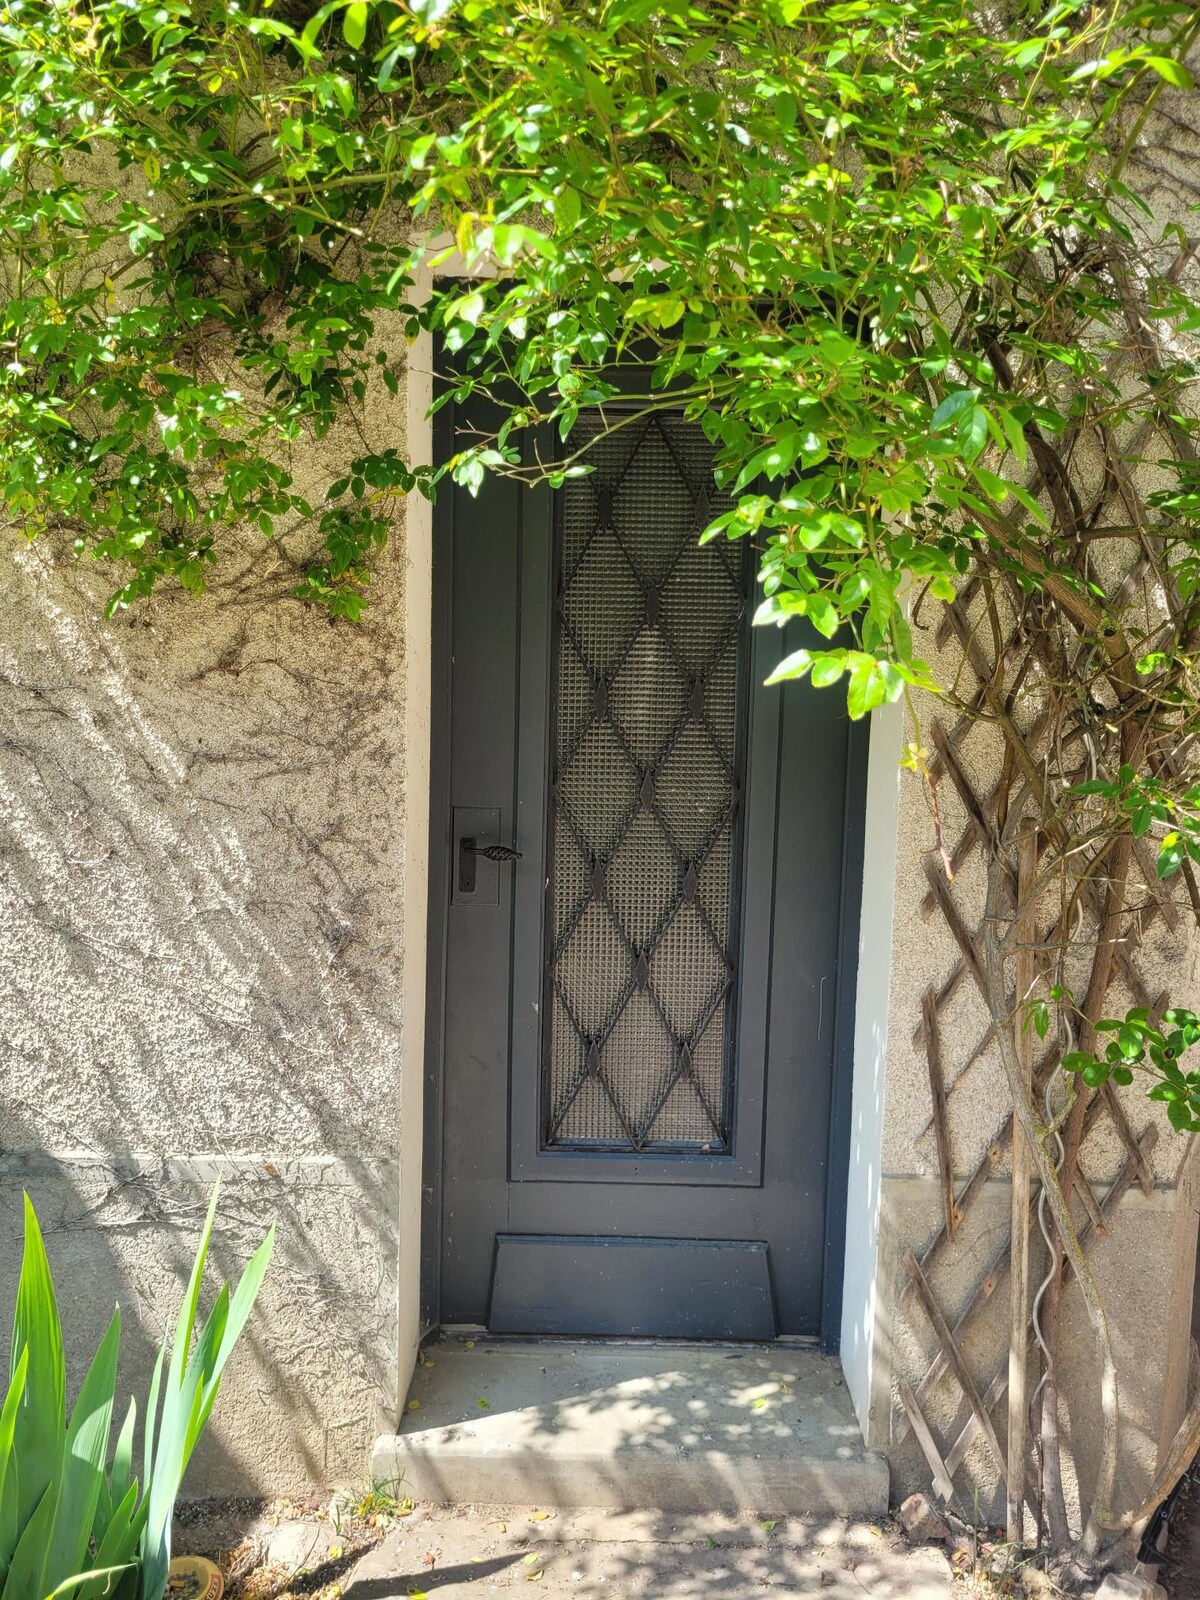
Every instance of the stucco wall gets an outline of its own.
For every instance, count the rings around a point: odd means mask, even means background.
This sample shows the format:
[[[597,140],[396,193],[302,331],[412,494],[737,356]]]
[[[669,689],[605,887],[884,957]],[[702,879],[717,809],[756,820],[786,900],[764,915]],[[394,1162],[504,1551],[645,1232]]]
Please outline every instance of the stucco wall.
[[[940,1347],[916,1296],[903,1301],[905,1249],[921,1255],[942,1224],[942,1205],[928,1060],[923,1044],[914,1040],[926,987],[938,987],[955,967],[960,952],[944,916],[922,907],[929,887],[923,864],[937,849],[929,791],[918,777],[905,774],[900,786],[887,1035],[887,1082],[881,1132],[882,1187],[875,1289],[877,1310],[869,1440],[889,1453],[896,1497],[929,1486],[930,1471],[916,1439],[907,1429],[896,1386],[902,1376],[916,1389]],[[1109,1313],[1119,1373],[1123,1428],[1119,1504],[1141,1498],[1155,1469],[1164,1371],[1172,1339],[1187,1335],[1168,1323],[1176,1182],[1187,1146],[1137,1082],[1121,1095],[1136,1136],[1155,1123],[1159,1136],[1151,1158],[1156,1186],[1148,1197],[1136,1185],[1119,1201],[1107,1236],[1087,1248]],[[967,979],[940,1013],[940,1033],[956,1191],[986,1154],[1005,1121],[1010,1101],[997,1049],[989,1046],[968,1066],[988,1026],[988,1013],[976,986]],[[1086,1497],[1100,1446],[1096,1347],[1077,1290],[1067,1289],[1060,1366],[1060,1426],[1068,1502],[1079,1505],[1074,1462],[1079,1462]],[[930,1277],[946,1321],[953,1327],[1009,1233],[1009,1160],[1005,1154]],[[1129,951],[1151,994],[1185,1006],[1197,1004],[1196,942],[1182,921],[1174,934],[1158,916]],[[963,1351],[982,1391],[1007,1359],[1009,1295],[1005,1278],[963,1342]],[[995,1462],[978,1437],[956,1480],[964,1503],[1003,1523],[1003,1494]],[[974,793],[986,796],[1000,769],[1000,735],[977,724],[955,749]],[[1084,1145],[1081,1167],[1102,1200],[1126,1153],[1108,1117],[1101,1117]],[[955,1377],[944,1377],[925,1410],[935,1436],[947,1450],[971,1414]],[[986,888],[981,857],[977,851],[957,874],[951,892],[971,933],[981,924]],[[953,846],[969,820],[951,782],[942,780],[937,791],[944,839]],[[917,627],[918,650],[948,682],[959,661],[952,649],[939,650],[932,627]],[[919,716],[951,726],[954,717],[929,696],[919,702]],[[1035,1288],[1046,1270],[1040,1237],[1035,1229],[1031,1257]],[[1090,951],[1083,941],[1072,984],[1081,993]],[[1132,1002],[1116,983],[1110,991],[1109,1008],[1119,1013]],[[999,1405],[993,1418],[1003,1443],[1005,1407]],[[921,741],[932,746],[926,719]]]
[[[9,534],[0,570],[0,1323],[10,1314],[23,1185],[36,1197],[64,1309],[76,1381],[116,1297],[126,1313],[125,1377],[143,1392],[154,1345],[174,1311],[212,1176],[226,1175],[215,1257],[225,1271],[241,1264],[274,1214],[281,1220],[276,1261],[189,1485],[201,1495],[254,1485],[279,1491],[363,1476],[369,1441],[396,1406],[398,1117],[405,890],[405,543],[400,526],[380,561],[363,624],[332,623],[287,597],[304,529],[281,552],[254,533],[224,536],[228,551],[207,598],[168,593],[122,621],[101,620],[112,575],[73,562],[48,541],[24,548]],[[296,453],[296,484],[316,496],[363,442],[349,425]],[[404,444],[404,404],[381,391],[366,409],[376,446]]]
[[[906,1248],[921,1254],[941,1224],[941,1204],[927,1059],[915,1038],[925,986],[940,984],[957,961],[958,949],[943,917],[923,914],[925,857],[937,847],[929,796],[918,779],[905,775],[900,788],[887,1023],[887,1074],[878,1153],[882,1179],[875,1264],[870,1384],[857,1395],[871,1444],[890,1453],[895,1494],[929,1486],[930,1470],[912,1434],[898,1446],[900,1377],[917,1386],[937,1348],[932,1328],[915,1298],[900,1306]],[[1120,1094],[1135,1134],[1157,1125],[1152,1194],[1135,1186],[1120,1200],[1109,1234],[1088,1247],[1109,1316],[1121,1391],[1123,1448],[1117,1507],[1141,1498],[1155,1467],[1162,1436],[1177,1425],[1180,1394],[1164,1394],[1164,1375],[1176,1354],[1175,1389],[1187,1370],[1187,1240],[1195,1238],[1194,1202],[1177,1187],[1188,1147],[1137,1083]],[[1127,208],[1130,231],[1162,271],[1175,264],[1193,296],[1200,287],[1194,253],[1177,258],[1194,209],[1200,142],[1196,93],[1165,89],[1129,155],[1123,179],[1145,200],[1151,215]],[[1077,1291],[1067,1288],[1060,1354],[1060,1423],[1067,1501],[1076,1508],[1089,1493],[1100,1440],[1096,1350]],[[942,1310],[952,1326],[1009,1232],[1010,1187],[1005,1157],[932,1278]],[[998,1054],[989,1048],[949,1094],[948,1121],[958,1188],[983,1155],[1006,1116],[1007,1093]],[[1174,936],[1158,917],[1130,950],[1152,998],[1196,1008],[1200,1001],[1197,936],[1183,921]],[[984,1033],[987,1011],[969,979],[941,1014],[941,1043],[947,1081],[952,1084]],[[988,1381],[1004,1361],[1008,1336],[1008,1281],[991,1299],[963,1346],[973,1372]],[[991,1454],[978,1438],[957,1480],[963,1504],[1003,1521],[1003,1498]],[[1001,769],[1002,745],[996,732],[976,725],[957,750],[975,794],[985,795]],[[1105,1116],[1083,1146],[1082,1168],[1101,1200],[1120,1167],[1125,1149]],[[939,1441],[954,1440],[969,1414],[955,1379],[944,1377],[930,1403],[928,1418]],[[972,933],[980,924],[986,891],[978,853],[959,873],[952,892]],[[931,627],[916,627],[917,653],[932,661],[939,682],[954,683],[962,662],[955,648],[939,649]],[[952,783],[943,780],[938,789],[944,836],[953,845],[967,821]],[[1153,439],[1127,462],[1144,492],[1163,485]],[[1099,578],[1116,589],[1131,555],[1116,544],[1095,556]],[[1195,334],[1176,336],[1159,323],[1157,333],[1172,356],[1197,359]],[[1100,471],[1100,459],[1081,438],[1074,467]],[[1117,983],[1109,991],[1110,1014],[1135,1003]],[[1035,1287],[1045,1271],[1035,1231],[1031,1267]],[[940,715],[933,700],[920,701],[922,719]],[[993,1414],[1002,1443],[1005,1435],[1005,1405]],[[1091,952],[1078,956],[1080,977]],[[937,623],[933,607],[922,620]]]

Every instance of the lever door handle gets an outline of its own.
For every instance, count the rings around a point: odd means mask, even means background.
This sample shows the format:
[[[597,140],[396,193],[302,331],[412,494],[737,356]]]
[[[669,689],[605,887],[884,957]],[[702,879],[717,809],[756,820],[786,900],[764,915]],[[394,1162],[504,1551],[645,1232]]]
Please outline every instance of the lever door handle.
[[[460,838],[458,850],[458,888],[460,893],[474,893],[477,881],[477,857],[482,856],[496,863],[514,861],[522,858],[523,853],[516,848],[503,845],[479,846],[473,836]]]
[[[460,856],[464,854],[482,856],[496,863],[522,859],[524,853],[516,848],[502,845],[478,846],[473,838],[464,838],[460,844]]]

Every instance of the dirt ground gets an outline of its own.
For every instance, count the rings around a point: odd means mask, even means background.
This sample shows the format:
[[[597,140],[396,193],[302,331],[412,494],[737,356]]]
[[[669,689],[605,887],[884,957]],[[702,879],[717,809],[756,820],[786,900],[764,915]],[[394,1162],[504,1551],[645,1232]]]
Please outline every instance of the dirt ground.
[[[431,1510],[394,1529],[356,1569],[345,1600],[399,1600],[436,1591],[440,1600],[468,1600],[531,1594],[530,1584],[544,1600],[611,1600],[654,1596],[666,1600],[748,1600],[770,1590],[789,1595],[821,1594],[839,1600],[950,1600],[952,1568],[939,1548],[912,1549],[888,1527],[838,1521],[708,1516],[663,1518],[662,1514],[560,1513],[480,1507],[462,1511]]]
[[[215,1558],[227,1576],[227,1600],[430,1600],[488,1600],[519,1595],[547,1600],[660,1600],[749,1600],[768,1590],[791,1595],[820,1594],[828,1600],[950,1600],[967,1600],[973,1587],[956,1581],[942,1548],[911,1548],[892,1525],[717,1515],[667,1518],[660,1514],[558,1513],[535,1508],[372,1506],[369,1495],[360,1505],[335,1508],[279,1502],[267,1507],[243,1503],[195,1509],[179,1519],[176,1549]]]
[[[226,1575],[226,1600],[434,1600],[534,1600],[760,1600],[764,1592],[836,1600],[1006,1600],[1023,1592],[1017,1579],[988,1573],[990,1546],[978,1543],[979,1564],[960,1558],[952,1565],[941,1546],[910,1547],[896,1525],[712,1515],[689,1517],[601,1512],[567,1513],[524,1507],[429,1507],[370,1492],[334,1503],[230,1500],[183,1508],[175,1526],[176,1552],[208,1555]],[[1200,1486],[1198,1482],[1187,1491],[1173,1520],[1170,1547],[1159,1576],[1171,1600],[1200,1600]]]
[[[1200,1600],[1200,1482],[1193,1481],[1185,1491],[1172,1522],[1166,1559],[1160,1572],[1160,1581],[1166,1589],[1171,1600]]]
[[[172,1533],[175,1553],[205,1555],[219,1566],[225,1578],[225,1600],[288,1600],[315,1597],[319,1600],[340,1600],[351,1574],[364,1555],[380,1543],[391,1526],[394,1501],[381,1506],[372,1495],[364,1494],[360,1500],[336,1504],[328,1500],[274,1501],[235,1499],[201,1502],[179,1508]]]

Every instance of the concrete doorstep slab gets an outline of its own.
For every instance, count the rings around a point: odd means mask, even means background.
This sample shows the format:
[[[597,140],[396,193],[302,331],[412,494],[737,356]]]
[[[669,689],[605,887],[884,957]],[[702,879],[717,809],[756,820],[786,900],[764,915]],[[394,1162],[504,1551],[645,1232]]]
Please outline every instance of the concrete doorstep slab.
[[[552,1343],[544,1345],[482,1342],[435,1344],[416,1375],[402,1431],[376,1441],[371,1475],[398,1495],[445,1505],[524,1503],[565,1510],[587,1507],[670,1512],[754,1511],[762,1516],[883,1516],[888,1504],[888,1475],[884,1458],[865,1450],[838,1362],[807,1349],[785,1346],[685,1346]]]
[[[949,1600],[953,1579],[944,1552],[930,1547],[912,1549],[886,1527],[831,1519],[734,1519],[717,1515],[677,1519],[658,1514],[560,1513],[482,1507],[443,1509],[421,1507],[357,1565],[345,1590],[345,1600],[408,1600],[417,1595],[439,1600],[482,1600],[483,1596],[519,1593],[545,1600],[713,1600],[759,1600],[765,1588],[790,1596],[813,1595],[844,1600]]]

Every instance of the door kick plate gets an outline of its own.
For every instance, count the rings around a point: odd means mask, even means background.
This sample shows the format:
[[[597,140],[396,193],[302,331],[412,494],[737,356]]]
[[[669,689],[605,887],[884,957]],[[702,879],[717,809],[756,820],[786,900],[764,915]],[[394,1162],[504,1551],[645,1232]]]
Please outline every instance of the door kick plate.
[[[605,1236],[497,1234],[495,1243],[492,1290],[487,1324],[490,1332],[532,1335],[599,1336],[624,1335],[696,1339],[771,1340],[778,1335],[768,1247],[764,1241]]]

